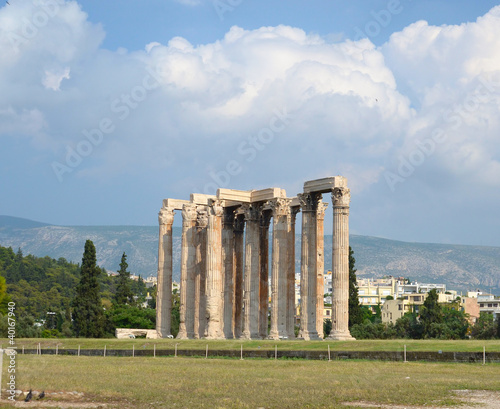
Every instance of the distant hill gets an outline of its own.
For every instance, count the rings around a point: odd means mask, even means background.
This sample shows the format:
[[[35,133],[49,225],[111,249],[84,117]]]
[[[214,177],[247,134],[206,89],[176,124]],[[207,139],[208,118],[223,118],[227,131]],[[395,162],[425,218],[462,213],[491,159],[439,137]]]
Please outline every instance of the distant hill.
[[[461,291],[476,289],[500,293],[500,247],[471,246],[415,243],[410,243],[365,236],[351,235],[350,241],[355,254],[358,277],[381,277],[385,275],[402,276],[421,282],[445,283],[449,289]],[[14,248],[21,248],[24,254],[30,254],[55,258],[63,257],[70,261],[81,262],[85,240],[90,238],[96,245],[98,264],[110,271],[118,270],[122,253],[126,251],[130,272],[144,276],[156,275],[157,263],[158,227],[154,226],[55,226],[24,219],[7,216],[0,216],[0,245]],[[180,250],[180,228],[174,228],[174,280],[179,280]],[[325,268],[331,267],[331,236],[325,236]],[[296,271],[300,271],[300,236],[296,237]]]

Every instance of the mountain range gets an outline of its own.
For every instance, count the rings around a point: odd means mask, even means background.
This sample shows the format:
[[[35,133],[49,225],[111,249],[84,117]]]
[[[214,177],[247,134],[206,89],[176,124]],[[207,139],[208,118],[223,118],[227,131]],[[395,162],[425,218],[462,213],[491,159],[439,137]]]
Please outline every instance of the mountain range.
[[[350,235],[350,244],[354,251],[358,278],[377,278],[389,275],[408,278],[413,281],[433,283],[445,283],[448,289],[464,291],[477,289],[498,294],[500,290],[500,247],[419,243],[411,243],[359,235]],[[47,256],[57,259],[61,257],[77,263],[81,261],[85,240],[91,239],[96,247],[98,264],[110,271],[118,270],[122,252],[126,253],[130,272],[145,277],[156,274],[157,266],[158,226],[57,226],[10,216],[0,216],[0,246],[11,247],[16,251],[19,247],[25,254],[32,254],[40,257]],[[179,281],[181,236],[180,228],[173,227],[174,280]],[[325,268],[331,265],[331,253],[332,235],[325,235]],[[296,235],[296,272],[300,271],[300,235]]]

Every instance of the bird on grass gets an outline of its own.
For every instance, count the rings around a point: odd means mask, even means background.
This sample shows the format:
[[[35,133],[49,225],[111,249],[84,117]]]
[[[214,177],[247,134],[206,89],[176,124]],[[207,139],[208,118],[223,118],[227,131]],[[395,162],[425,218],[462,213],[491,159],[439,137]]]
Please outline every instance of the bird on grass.
[[[32,391],[30,388],[30,390],[26,397],[24,401],[27,402],[28,402],[32,399],[33,395],[32,396]]]
[[[45,392],[43,391],[39,394],[38,399],[38,400],[43,399],[45,396]]]

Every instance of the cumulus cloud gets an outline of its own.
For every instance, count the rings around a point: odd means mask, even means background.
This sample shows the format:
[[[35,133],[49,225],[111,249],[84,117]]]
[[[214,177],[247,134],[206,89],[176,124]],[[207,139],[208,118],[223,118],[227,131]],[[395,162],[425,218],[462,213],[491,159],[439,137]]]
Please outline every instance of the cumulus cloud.
[[[265,188],[272,180],[296,194],[297,181],[332,174],[346,173],[356,194],[371,194],[374,190],[387,193],[412,184],[433,184],[437,174],[449,185],[466,179],[490,187],[500,187],[499,170],[500,90],[500,6],[470,24],[435,27],[421,20],[392,35],[388,42],[377,49],[369,40],[335,42],[290,26],[263,27],[252,31],[234,26],[217,42],[195,46],[182,37],[146,44],[143,50],[110,52],[99,47],[105,34],[99,25],[92,24],[76,2],[54,0],[52,9],[20,0],[12,7],[0,9],[0,54],[7,57],[0,60],[0,136],[40,138],[41,130],[57,149],[48,167],[59,162],[62,179],[112,177],[140,172],[162,184],[167,174],[172,192],[182,195],[196,189],[211,194],[216,187]],[[374,192],[375,203],[384,195]],[[186,3],[198,3],[193,0],[177,0]]]

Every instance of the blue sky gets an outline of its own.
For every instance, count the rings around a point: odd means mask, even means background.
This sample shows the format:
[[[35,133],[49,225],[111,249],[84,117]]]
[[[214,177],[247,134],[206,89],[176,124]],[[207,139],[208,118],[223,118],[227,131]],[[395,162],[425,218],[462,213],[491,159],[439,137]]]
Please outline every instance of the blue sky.
[[[500,9],[497,2],[393,0],[383,1],[306,1],[193,0],[117,1],[11,0],[0,13],[0,213],[62,225],[155,224],[163,197],[187,198],[191,192],[212,193],[218,187],[256,189],[274,186],[285,188],[290,197],[300,192],[304,181],[339,174],[347,176],[352,190],[351,232],[409,241],[500,245],[500,144]]]

